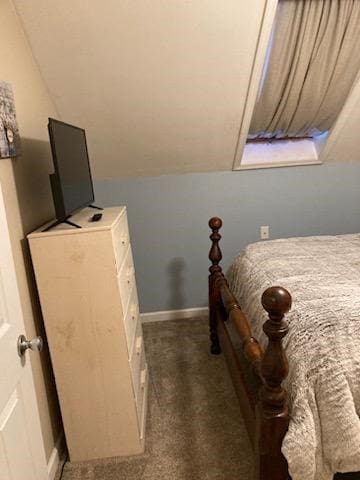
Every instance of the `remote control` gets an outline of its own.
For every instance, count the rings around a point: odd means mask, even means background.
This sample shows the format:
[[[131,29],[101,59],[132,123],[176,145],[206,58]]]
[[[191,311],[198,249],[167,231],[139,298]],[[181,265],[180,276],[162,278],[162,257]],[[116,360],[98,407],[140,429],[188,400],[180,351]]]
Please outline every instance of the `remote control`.
[[[95,222],[100,220],[102,217],[102,213],[97,213],[93,215],[90,219],[91,222]]]

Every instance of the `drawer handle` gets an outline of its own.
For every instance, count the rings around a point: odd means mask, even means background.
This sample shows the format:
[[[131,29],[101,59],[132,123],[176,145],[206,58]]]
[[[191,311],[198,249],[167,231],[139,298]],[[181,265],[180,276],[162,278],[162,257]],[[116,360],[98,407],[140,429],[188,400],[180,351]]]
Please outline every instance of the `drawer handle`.
[[[136,341],[136,354],[139,355],[140,355],[141,351],[142,343],[142,338],[143,337],[139,336]]]
[[[135,320],[137,316],[138,308],[138,304],[132,304],[131,309],[131,316],[132,320]]]
[[[146,381],[147,368],[145,367],[141,372],[140,382],[142,390],[143,389],[144,389]]]
[[[133,267],[129,267],[127,270],[127,283],[130,284],[131,284],[133,274],[134,270],[134,268]]]
[[[122,245],[125,246],[127,243],[127,237],[122,237],[121,240]]]

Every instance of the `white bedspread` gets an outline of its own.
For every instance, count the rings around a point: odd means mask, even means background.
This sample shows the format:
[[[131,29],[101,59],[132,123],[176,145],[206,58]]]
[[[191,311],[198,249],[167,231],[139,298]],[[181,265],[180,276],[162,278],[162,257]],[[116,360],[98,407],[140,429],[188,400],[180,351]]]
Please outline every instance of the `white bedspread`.
[[[231,288],[251,323],[253,334],[265,347],[266,337],[262,330],[266,315],[260,301],[263,291],[270,286],[279,285],[288,289],[294,299],[292,309],[286,317],[289,324],[289,333],[284,340],[290,371],[285,386],[289,393],[291,410],[290,426],[283,443],[283,452],[288,461],[292,480],[332,480],[334,472],[360,471],[360,234],[296,238],[255,243],[250,245],[234,261],[227,275]]]

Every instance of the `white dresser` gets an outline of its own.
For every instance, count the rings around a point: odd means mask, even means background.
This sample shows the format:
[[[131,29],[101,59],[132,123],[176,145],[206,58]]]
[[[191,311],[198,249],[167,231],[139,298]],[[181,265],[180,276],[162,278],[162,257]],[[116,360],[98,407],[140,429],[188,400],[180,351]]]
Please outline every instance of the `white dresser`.
[[[78,461],[115,456],[138,454],[144,451],[148,377],[132,255],[125,207],[104,208],[102,219],[98,222],[88,222],[95,210],[87,208],[71,217],[71,221],[83,227],[77,228],[62,224],[46,232],[42,232],[43,227],[28,236],[61,409],[70,461]]]

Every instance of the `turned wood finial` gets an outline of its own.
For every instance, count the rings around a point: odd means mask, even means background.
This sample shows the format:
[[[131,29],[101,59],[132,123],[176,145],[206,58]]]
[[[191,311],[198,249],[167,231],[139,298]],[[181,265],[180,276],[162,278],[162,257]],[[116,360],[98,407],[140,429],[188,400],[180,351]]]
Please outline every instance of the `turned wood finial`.
[[[283,316],[290,310],[292,301],[291,296],[288,291],[284,288],[279,286],[274,286],[266,289],[262,296],[262,304],[265,310],[268,312],[269,316]]]
[[[261,393],[261,401],[264,412],[270,416],[287,415],[287,394],[281,385],[288,373],[288,362],[282,344],[282,338],[288,333],[288,325],[283,319],[285,314],[291,309],[291,296],[286,289],[277,286],[269,288],[262,294],[262,305],[269,315],[269,319],[264,324],[263,329],[267,336],[269,341],[262,360],[261,371],[264,383]]]
[[[222,220],[218,217],[212,217],[209,221],[209,227],[213,230],[219,230],[222,226]]]
[[[215,274],[222,271],[219,265],[220,260],[221,261],[222,257],[222,253],[219,246],[219,242],[221,238],[219,231],[222,226],[222,221],[219,217],[214,217],[209,220],[209,227],[211,228],[212,232],[210,236],[211,242],[212,240],[212,245],[209,254],[209,258],[213,265],[209,269],[211,276]]]

